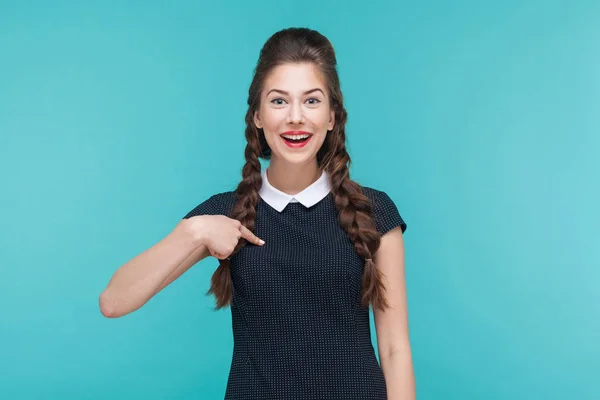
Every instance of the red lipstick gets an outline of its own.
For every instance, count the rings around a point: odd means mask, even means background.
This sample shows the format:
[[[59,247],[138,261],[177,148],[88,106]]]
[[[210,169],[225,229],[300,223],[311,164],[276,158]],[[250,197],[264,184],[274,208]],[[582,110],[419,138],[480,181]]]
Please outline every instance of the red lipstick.
[[[311,133],[304,131],[287,131],[280,135],[282,139],[287,146],[291,148],[301,148],[305,146],[309,142],[312,137]]]

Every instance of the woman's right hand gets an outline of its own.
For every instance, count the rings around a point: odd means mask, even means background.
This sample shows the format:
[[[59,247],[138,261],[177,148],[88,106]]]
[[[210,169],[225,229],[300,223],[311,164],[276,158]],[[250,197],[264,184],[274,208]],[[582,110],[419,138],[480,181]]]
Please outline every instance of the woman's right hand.
[[[233,252],[238,243],[240,238],[244,238],[250,243],[261,246],[264,245],[264,241],[257,237],[237,220],[223,215],[202,215],[192,217],[188,219],[193,236],[197,238],[201,244],[205,245],[212,256],[219,259],[227,259]]]

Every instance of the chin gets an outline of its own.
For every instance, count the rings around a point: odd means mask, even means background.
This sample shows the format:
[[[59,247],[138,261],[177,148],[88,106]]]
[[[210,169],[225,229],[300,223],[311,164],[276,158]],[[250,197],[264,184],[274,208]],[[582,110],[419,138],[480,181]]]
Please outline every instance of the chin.
[[[287,164],[298,165],[303,165],[311,163],[314,158],[316,161],[316,154],[278,154],[273,152],[271,159],[276,158],[278,162],[282,162]]]

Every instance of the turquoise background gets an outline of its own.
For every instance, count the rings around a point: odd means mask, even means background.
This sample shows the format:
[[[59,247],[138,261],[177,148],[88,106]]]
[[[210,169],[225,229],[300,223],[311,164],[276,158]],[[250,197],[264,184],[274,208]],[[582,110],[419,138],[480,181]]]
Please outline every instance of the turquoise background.
[[[212,312],[213,299],[204,295],[217,261],[203,261],[137,311],[120,319],[105,319],[100,313],[97,298],[115,269],[165,236],[190,209],[214,193],[232,189],[241,177],[245,104],[251,76],[261,45],[274,32],[287,26],[309,26],[328,36],[335,46],[349,118],[347,128],[354,180],[388,192],[408,224],[405,240],[411,339],[419,399],[600,399],[600,237],[598,230],[600,219],[600,3],[595,1],[462,1],[280,2],[205,1],[1,2],[0,7],[0,244],[0,305],[0,399],[222,399],[233,348],[229,310]]]

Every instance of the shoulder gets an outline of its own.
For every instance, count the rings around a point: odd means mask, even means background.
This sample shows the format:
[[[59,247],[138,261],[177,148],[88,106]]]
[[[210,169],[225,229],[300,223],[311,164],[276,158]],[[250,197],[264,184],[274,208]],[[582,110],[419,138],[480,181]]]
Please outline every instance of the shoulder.
[[[186,214],[183,218],[184,219],[200,215],[229,215],[230,212],[235,204],[236,195],[234,191],[227,191],[214,194],[203,200]]]
[[[371,203],[373,218],[376,224],[377,229],[381,234],[385,234],[392,229],[399,226],[402,230],[403,233],[408,226],[400,214],[398,207],[394,201],[386,191],[367,186],[362,186],[363,193],[368,197]]]
[[[387,207],[394,206],[395,208],[395,203],[387,192],[382,190],[367,186],[362,186],[363,193],[369,198],[373,207]]]
[[[362,189],[364,194],[372,201],[378,200],[381,198],[385,197],[389,197],[385,191],[375,188],[368,186],[361,186]]]
[[[233,191],[227,191],[215,194],[211,197],[215,203],[220,205],[225,209],[227,209],[233,207],[235,203],[236,197],[236,193]]]

